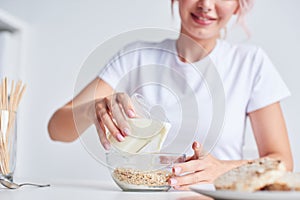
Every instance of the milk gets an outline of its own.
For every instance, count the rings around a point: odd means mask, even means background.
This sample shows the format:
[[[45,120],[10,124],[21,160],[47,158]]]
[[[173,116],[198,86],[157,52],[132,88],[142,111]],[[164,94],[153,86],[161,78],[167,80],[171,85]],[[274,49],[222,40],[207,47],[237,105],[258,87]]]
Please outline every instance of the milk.
[[[128,121],[131,130],[131,134],[125,137],[125,140],[121,142],[117,141],[112,135],[108,133],[108,139],[111,143],[113,147],[123,152],[129,153],[150,152],[159,152],[161,149],[164,142],[166,138],[167,134],[171,127],[170,123],[150,119],[142,118],[129,118]]]

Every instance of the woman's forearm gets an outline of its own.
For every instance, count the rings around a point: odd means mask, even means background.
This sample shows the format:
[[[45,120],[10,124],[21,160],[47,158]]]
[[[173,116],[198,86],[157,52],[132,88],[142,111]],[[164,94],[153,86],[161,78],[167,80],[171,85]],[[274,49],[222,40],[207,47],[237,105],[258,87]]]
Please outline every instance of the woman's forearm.
[[[56,111],[51,118],[48,125],[48,131],[51,138],[51,139],[56,141],[71,142],[78,138],[80,134],[82,134],[87,128],[93,124],[93,118],[90,113],[89,111],[91,104],[92,103],[88,103],[80,105],[75,106],[77,105],[72,106],[73,104],[71,101],[70,103]]]
[[[97,77],[82,90],[74,99],[64,106],[55,112],[51,118],[48,125],[48,131],[51,139],[59,141],[69,142],[73,141],[79,137],[84,131],[94,123],[96,118],[95,107],[95,101],[101,99],[105,97],[113,94],[113,89],[104,81]]]
[[[293,169],[293,161],[288,134],[283,114],[279,101],[270,105],[255,111],[249,113],[250,120],[257,145],[260,157],[270,157],[282,160],[286,166],[287,170],[292,171]]]
[[[222,165],[225,169],[222,171],[226,172],[230,170],[240,166],[248,163],[251,160],[222,160],[220,161],[224,164]]]

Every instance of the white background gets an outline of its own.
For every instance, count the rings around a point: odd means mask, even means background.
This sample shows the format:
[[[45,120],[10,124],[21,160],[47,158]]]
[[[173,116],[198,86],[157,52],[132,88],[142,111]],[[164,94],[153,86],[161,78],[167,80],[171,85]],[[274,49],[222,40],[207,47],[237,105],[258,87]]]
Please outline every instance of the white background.
[[[68,144],[50,141],[47,131],[47,122],[55,110],[67,102],[73,96],[74,86],[83,61],[95,47],[110,38],[125,31],[145,27],[158,27],[175,29],[178,25],[178,17],[171,18],[170,0],[50,0],[46,1],[32,0],[0,0],[0,8],[28,24],[30,32],[25,50],[26,54],[26,61],[22,67],[23,71],[22,78],[29,86],[21,105],[19,123],[19,134],[18,159],[16,175],[24,178],[47,179],[110,179],[107,169],[94,160],[84,149],[79,141]],[[252,36],[249,42],[254,43],[264,48],[281,74],[292,92],[292,96],[283,102],[283,106],[295,161],[295,170],[300,172],[300,148],[298,144],[300,140],[300,126],[298,114],[300,113],[300,86],[298,77],[300,64],[299,58],[300,46],[299,38],[300,34],[300,15],[299,11],[300,5],[300,0],[257,0],[254,8],[248,18],[248,26],[252,32]],[[240,30],[233,30],[234,34],[228,36],[232,41],[246,37]],[[253,155],[254,144],[251,137],[247,135],[247,154]]]

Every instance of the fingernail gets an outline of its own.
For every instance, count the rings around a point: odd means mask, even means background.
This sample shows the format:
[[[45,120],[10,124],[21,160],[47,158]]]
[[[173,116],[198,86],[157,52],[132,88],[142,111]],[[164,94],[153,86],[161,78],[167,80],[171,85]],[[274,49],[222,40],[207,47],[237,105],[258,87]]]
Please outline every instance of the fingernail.
[[[105,149],[105,150],[109,150],[110,148],[110,144],[108,143],[104,143],[103,145]]]
[[[124,131],[123,129],[124,134],[128,136],[129,134],[130,136],[130,130],[128,128],[124,128]]]
[[[130,118],[135,117],[135,114],[133,110],[128,110],[128,112],[127,113]]]
[[[169,183],[171,186],[175,186],[177,184],[177,180],[173,178],[171,178],[170,180],[169,178]]]
[[[180,175],[181,169],[180,167],[174,167],[173,169],[173,173],[176,175]]]
[[[125,140],[125,139],[119,132],[117,135],[117,139],[121,142]]]

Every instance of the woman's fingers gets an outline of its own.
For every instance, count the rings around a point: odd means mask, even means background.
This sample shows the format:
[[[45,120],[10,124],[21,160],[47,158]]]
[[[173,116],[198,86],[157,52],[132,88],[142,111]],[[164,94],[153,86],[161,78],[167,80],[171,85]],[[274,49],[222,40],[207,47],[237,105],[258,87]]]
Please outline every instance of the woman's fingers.
[[[183,173],[199,171],[204,169],[204,165],[205,163],[201,161],[205,158],[201,158],[202,145],[201,145],[196,141],[192,143],[192,148],[194,151],[194,155],[187,159],[186,162],[178,164],[176,164],[173,168],[173,172],[175,175],[179,175]]]
[[[117,140],[121,142],[122,140],[123,142],[125,138],[124,137],[121,133],[119,129],[118,129],[116,125],[113,121],[110,114],[109,113],[108,107],[106,103],[107,100],[100,100],[96,105],[96,113],[97,117],[103,124],[108,130],[113,137]]]
[[[94,123],[96,127],[96,128],[100,141],[102,145],[105,149],[105,150],[109,150],[110,148],[110,143],[107,138],[106,135],[105,131],[106,133],[106,131],[104,126],[100,120],[101,119],[96,119],[98,120]]]
[[[200,142],[194,141],[192,145],[192,149],[194,150],[194,155],[187,159],[186,161],[195,160],[200,159],[201,155],[202,147],[203,146],[198,143]]]
[[[191,185],[195,184],[204,183],[212,183],[219,175],[223,173],[226,168],[225,164],[221,161],[215,158],[209,154],[203,155],[203,151],[201,145],[195,141],[192,146],[194,151],[194,155],[187,162],[174,165],[173,172],[174,176],[168,180],[170,185],[179,190],[183,190],[188,189]]]
[[[169,184],[174,187],[178,187],[177,188],[186,186],[188,186],[184,188],[186,188],[191,185],[196,184],[202,183],[206,183],[210,182],[210,178],[205,171],[197,171],[199,172],[190,173],[185,175],[174,177],[170,179],[169,180]]]
[[[208,154],[207,156],[209,157],[202,157],[201,154],[202,150],[202,146],[197,142],[195,141],[192,146],[192,148],[194,151],[194,155],[190,157],[187,161],[188,162],[176,164],[173,168],[173,174],[176,175],[169,180],[169,184],[175,188],[173,189],[182,190],[187,190],[190,186],[194,184],[199,183],[209,182],[211,179],[209,175],[206,173],[208,173],[206,168],[207,164],[207,162],[210,162],[210,158]]]
[[[96,113],[98,120],[97,124],[98,123],[103,125],[116,140],[120,142],[124,141],[126,135],[130,135],[130,127],[126,119],[125,115],[130,116],[128,117],[133,117],[135,116],[133,107],[130,99],[128,95],[124,93],[117,93],[113,95],[108,97],[103,98],[103,99],[96,103]],[[100,141],[104,141],[108,141],[102,137],[106,134],[99,133],[99,137],[101,135]]]
[[[127,116],[131,118],[135,117],[135,111],[130,98],[127,94],[123,93],[118,93],[118,95],[116,97],[117,102],[120,104],[121,104],[122,107]]]
[[[111,116],[115,121],[117,125],[119,130],[122,132],[123,136],[129,135],[130,133],[130,127],[124,115],[121,106],[119,101],[118,103],[118,98],[119,94],[115,95],[111,98],[110,99],[106,99],[106,106],[107,104],[109,111],[110,109]]]
[[[190,188],[192,185],[196,185],[194,184],[188,184],[186,185],[174,186],[173,188],[176,190],[182,190],[183,191],[190,190]],[[210,182],[204,181],[202,182],[196,184],[207,184]],[[209,200],[211,200],[210,198]]]
[[[202,160],[192,160],[187,162],[174,165],[174,166],[172,170],[174,174],[178,176],[183,174],[188,173],[199,171],[205,169],[205,162],[202,162]]]
[[[192,147],[194,151],[195,160],[196,159],[200,159],[201,156],[202,146],[196,141],[195,140],[192,146]]]

